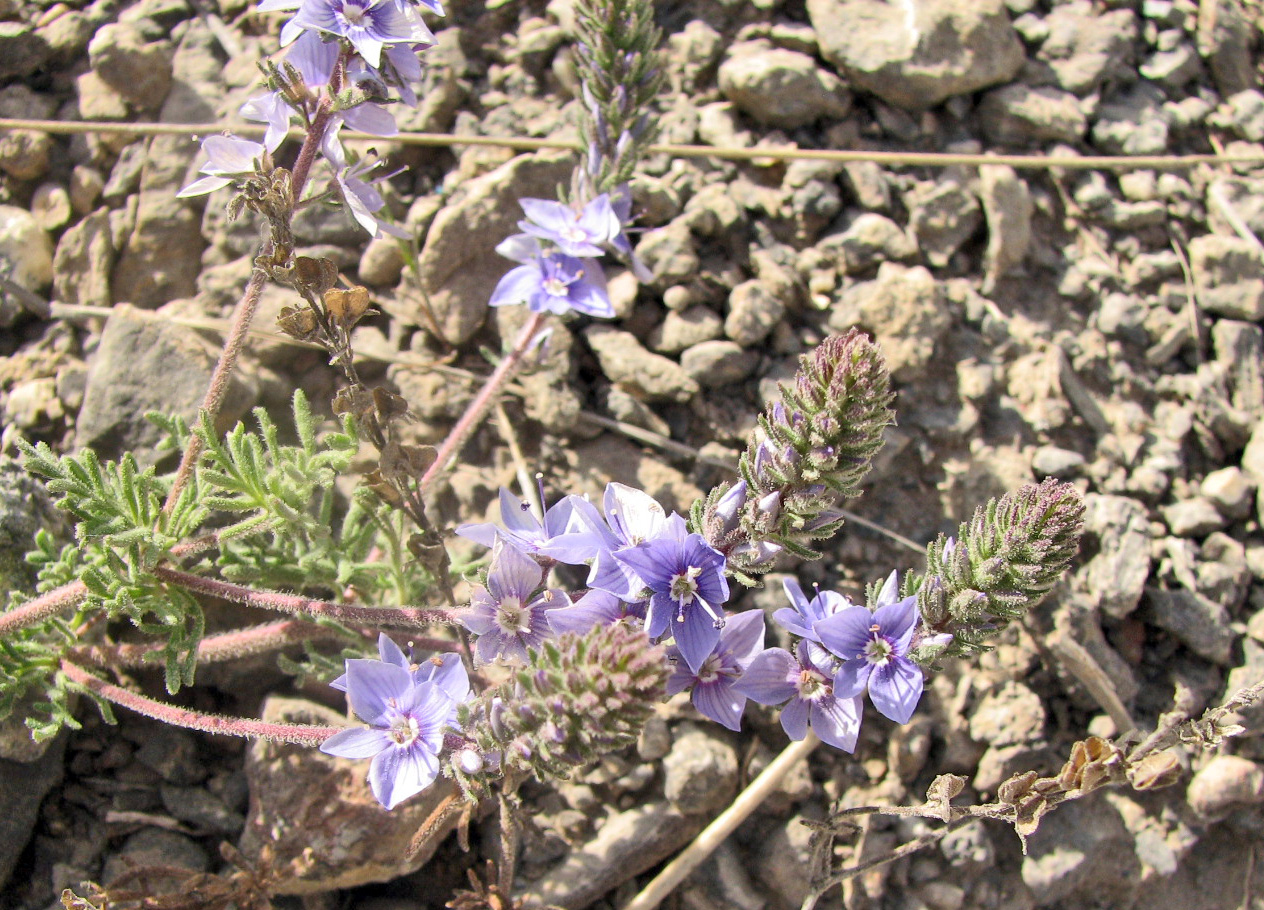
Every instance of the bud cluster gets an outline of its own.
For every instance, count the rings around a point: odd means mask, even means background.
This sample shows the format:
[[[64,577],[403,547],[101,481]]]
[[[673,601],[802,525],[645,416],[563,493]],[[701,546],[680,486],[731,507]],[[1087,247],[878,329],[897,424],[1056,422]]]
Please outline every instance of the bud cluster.
[[[575,8],[579,39],[575,61],[582,88],[583,113],[579,127],[587,154],[587,170],[576,174],[577,186],[573,187],[575,198],[584,199],[612,190],[631,179],[633,169],[645,146],[652,141],[657,129],[646,110],[658,94],[663,74],[656,52],[662,33],[654,23],[653,4],[644,0],[579,0]]]
[[[601,755],[633,743],[664,693],[670,670],[663,647],[653,646],[645,632],[623,622],[596,626],[586,634],[568,633],[544,641],[539,650],[531,649],[526,666],[516,672],[514,680],[487,691],[459,708],[458,725],[469,742],[454,751],[449,770],[468,795],[475,798],[484,793],[489,783],[505,772],[527,772],[541,780],[564,778],[577,767]]]
[[[1026,485],[977,509],[972,520],[961,524],[956,539],[942,536],[927,547],[927,573],[923,578],[906,578],[906,592],[918,592],[920,612],[927,635],[951,633],[954,640],[937,656],[959,656],[981,650],[981,642],[1043,599],[1069,566],[1078,549],[1085,505],[1073,485],[1050,478],[1038,485]]]
[[[883,430],[894,422],[889,373],[878,347],[862,332],[854,328],[844,335],[829,337],[803,359],[793,383],[781,385],[781,399],[758,418],[763,435],[752,440],[740,462],[741,481],[734,487],[717,487],[694,514],[694,523],[710,544],[725,554],[736,577],[749,583],[751,576],[769,571],[775,556],[783,549],[800,558],[819,558],[810,542],[831,536],[842,523],[835,506],[838,497],[853,498],[883,442]]]

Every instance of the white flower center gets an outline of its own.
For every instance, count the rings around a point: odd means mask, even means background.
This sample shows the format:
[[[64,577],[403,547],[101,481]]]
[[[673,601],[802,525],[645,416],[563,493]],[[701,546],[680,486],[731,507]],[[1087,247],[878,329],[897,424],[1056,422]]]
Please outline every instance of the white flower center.
[[[883,666],[887,664],[893,653],[893,648],[890,642],[880,635],[880,628],[875,624],[870,630],[873,636],[870,642],[866,645],[863,656],[868,663],[877,666]]]
[[[531,609],[524,606],[518,596],[508,595],[499,604],[496,618],[497,624],[503,633],[513,635],[525,633],[530,630]]]
[[[544,289],[549,295],[557,297],[566,297],[568,285],[562,279],[555,277],[544,278],[542,285]]]
[[[577,224],[572,224],[563,229],[561,233],[566,240],[577,242],[587,240],[586,232]]]
[[[723,668],[719,657],[715,655],[710,655],[704,662],[697,675],[697,679],[699,683],[711,683],[718,679],[723,673]]]
[[[802,668],[796,686],[799,698],[806,700],[817,700],[830,694],[831,688],[829,680],[818,671],[812,668]]]
[[[683,573],[679,573],[673,576],[670,583],[670,596],[679,603],[682,608],[692,602],[698,590],[696,579],[702,570],[698,567],[689,566]]]
[[[367,9],[352,0],[344,0],[341,11],[343,17],[349,25],[356,26],[360,26],[367,15]]]
[[[401,747],[411,746],[420,736],[419,726],[415,718],[407,715],[402,715],[391,723],[389,735],[396,744]]]

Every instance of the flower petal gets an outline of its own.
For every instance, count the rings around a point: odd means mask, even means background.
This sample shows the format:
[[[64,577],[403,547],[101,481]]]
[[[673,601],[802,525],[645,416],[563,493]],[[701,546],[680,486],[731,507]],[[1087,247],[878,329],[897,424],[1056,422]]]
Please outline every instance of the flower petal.
[[[739,731],[747,697],[734,691],[731,684],[727,685],[718,680],[711,683],[702,683],[695,686],[691,700],[700,713],[730,730]]]
[[[356,727],[340,731],[322,743],[319,748],[321,752],[338,757],[350,759],[373,758],[385,749],[394,745],[388,733],[384,729]]]
[[[351,659],[346,661],[347,693],[352,709],[361,720],[373,726],[382,726],[381,721],[387,713],[394,710],[393,704],[408,696],[413,685],[411,674],[404,668],[372,659]]]
[[[696,673],[700,671],[704,662],[711,654],[720,638],[721,631],[716,628],[713,620],[698,604],[686,608],[683,622],[677,621],[673,615],[671,626],[676,644],[689,667]]]
[[[799,664],[789,652],[779,648],[771,648],[756,656],[746,668],[741,678],[734,683],[735,690],[762,704],[769,705],[779,705],[795,695],[796,689],[793,681],[799,670]]]
[[[871,700],[880,713],[899,724],[907,723],[915,710],[924,688],[923,671],[909,659],[900,657],[893,657],[883,666],[875,668],[869,680],[869,694]]]
[[[858,606],[843,610],[831,616],[813,623],[813,628],[822,644],[840,658],[849,659],[861,655],[872,639],[871,627],[874,623],[874,616],[867,608]]]
[[[854,752],[861,723],[861,700],[857,698],[844,698],[830,697],[813,703],[811,711],[811,723],[814,731],[823,742],[849,753]]]
[[[863,694],[869,684],[873,666],[864,657],[857,657],[843,662],[834,677],[833,686],[836,697],[853,698]]]

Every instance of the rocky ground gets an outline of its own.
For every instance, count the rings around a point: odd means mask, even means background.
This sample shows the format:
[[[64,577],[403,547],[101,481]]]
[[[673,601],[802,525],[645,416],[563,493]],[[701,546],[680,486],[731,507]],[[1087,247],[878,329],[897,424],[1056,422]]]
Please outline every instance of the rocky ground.
[[[1264,674],[1264,255],[1264,166],[1091,170],[653,157],[634,184],[651,286],[614,276],[616,321],[556,325],[548,361],[521,381],[527,398],[508,409],[528,459],[557,491],[598,491],[610,478],[634,484],[680,509],[724,476],[715,461],[736,456],[779,379],[825,334],[859,324],[881,341],[895,375],[900,418],[855,511],[920,543],[951,529],[985,498],[1045,475],[1072,480],[1087,494],[1087,540],[1078,569],[1031,621],[976,664],[946,668],[907,727],[869,716],[855,757],[819,749],[671,900],[691,910],[798,907],[808,829],[832,804],[917,803],[938,772],[970,777],[962,802],[984,801],[1016,770],[1056,771],[1075,739],[1119,732],[1056,641],[1076,641],[1142,728],[1174,705],[1194,715]],[[1258,57],[1264,13],[1247,0],[693,0],[659,2],[669,81],[658,115],[663,141],[718,146],[1133,155],[1224,152],[1264,156],[1264,101]],[[186,321],[226,316],[247,276],[256,227],[225,222],[222,198],[175,200],[198,155],[188,138],[0,131],[0,257],[22,289],[0,296],[0,412],[8,454],[13,435],[157,459],[146,410],[194,412],[216,353],[215,335]],[[11,730],[0,739],[0,904],[24,910],[56,906],[61,888],[121,876],[133,861],[199,871],[229,870],[220,842],[290,872],[285,890],[307,906],[369,910],[441,907],[492,838],[476,821],[471,854],[449,839],[420,871],[398,857],[433,801],[418,800],[384,817],[346,764],[314,753],[198,737],[126,715],[111,729],[83,710],[84,730],[37,751]],[[850,907],[1254,907],[1264,905],[1255,864],[1264,824],[1264,709],[1247,713],[1248,733],[1213,755],[1194,756],[1184,782],[1168,791],[1102,793],[1049,815],[1023,857],[1012,830],[973,822],[923,853],[855,880]],[[514,228],[519,196],[549,196],[573,164],[565,151],[520,155],[490,147],[421,148],[382,141],[376,147],[408,170],[392,182],[389,205],[422,241],[420,281],[437,313],[442,342],[426,329],[418,283],[391,242],[370,241],[341,213],[309,212],[299,238],[373,290],[384,314],[357,331],[356,350],[414,406],[421,440],[441,440],[473,388],[415,363],[439,358],[486,373],[478,349],[511,334],[522,315],[484,306],[505,264],[491,248]],[[226,120],[251,90],[280,18],[254,14],[249,0],[0,0],[0,117],[198,123]],[[672,701],[632,749],[558,787],[527,791],[536,828],[525,837],[520,886],[563,907],[612,906],[637,891],[636,875],[680,850],[785,743],[775,721],[751,705],[741,736],[698,721],[688,704]],[[453,3],[427,59],[427,95],[402,128],[473,135],[573,138],[568,2]],[[207,675],[193,697],[201,708],[299,719],[340,716],[339,700],[293,687],[264,661]],[[228,404],[233,420],[258,403],[282,409],[295,385],[327,402],[336,379],[316,353],[256,339]],[[917,555],[853,522],[822,562],[783,570],[851,593]],[[489,425],[439,499],[445,523],[481,516],[515,469],[498,432]],[[34,527],[57,524],[10,463],[0,468],[0,547],[10,560]],[[877,819],[841,844],[840,861],[876,856],[934,825]],[[609,429],[611,418],[676,441],[669,450]],[[778,578],[745,605],[781,607]],[[273,288],[258,326],[268,330],[286,295]],[[87,307],[75,318],[49,318],[46,300]]]

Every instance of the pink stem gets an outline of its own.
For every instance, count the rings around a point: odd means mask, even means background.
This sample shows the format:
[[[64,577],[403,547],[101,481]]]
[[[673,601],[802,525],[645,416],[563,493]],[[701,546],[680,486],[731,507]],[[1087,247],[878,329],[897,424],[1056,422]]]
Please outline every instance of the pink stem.
[[[4,638],[19,629],[37,624],[81,602],[88,590],[82,581],[75,581],[52,590],[28,602],[0,615],[0,638]]]
[[[406,629],[424,628],[433,625],[450,625],[457,622],[457,611],[443,609],[425,609],[409,607],[369,607],[323,601],[277,592],[261,591],[227,582],[195,575],[161,565],[152,570],[154,575],[160,579],[192,591],[255,607],[294,614],[323,617],[353,624]]]
[[[69,661],[62,660],[60,670],[66,677],[111,702],[141,714],[172,725],[206,732],[292,743],[298,745],[317,746],[340,731],[340,727],[270,723],[254,719],[206,714],[155,700],[102,680]]]
[[[523,328],[511,351],[503,358],[451,431],[439,449],[434,462],[421,478],[420,489],[425,492],[457,456],[473,431],[494,402],[501,389],[517,370],[532,341],[543,326],[547,313],[537,311]]]

